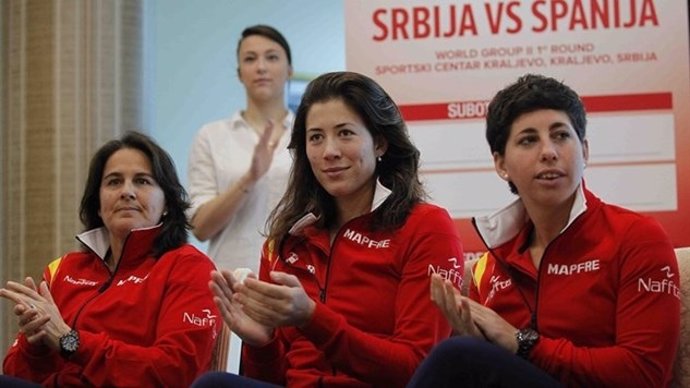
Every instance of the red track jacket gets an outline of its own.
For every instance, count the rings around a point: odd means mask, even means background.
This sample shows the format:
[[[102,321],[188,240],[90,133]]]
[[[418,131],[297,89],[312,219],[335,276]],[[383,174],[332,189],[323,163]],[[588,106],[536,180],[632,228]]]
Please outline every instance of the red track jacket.
[[[270,270],[285,271],[298,277],[305,290],[318,303],[312,319],[304,328],[283,327],[276,330],[275,340],[261,348],[244,346],[243,365],[247,376],[293,387],[404,387],[417,367],[435,343],[450,336],[450,327],[438,308],[430,301],[429,278],[432,273],[440,273],[454,281],[459,289],[463,273],[463,253],[456,227],[445,210],[429,204],[416,205],[404,225],[396,231],[370,231],[371,213],[354,219],[341,227],[331,247],[328,231],[309,226],[293,230],[280,252],[274,252],[270,243],[265,246],[261,264],[260,278],[268,282]]]
[[[156,227],[131,232],[124,246],[121,261],[112,275],[101,259],[109,247],[107,234],[104,229],[96,229],[77,236],[91,251],[70,253],[50,264],[44,273],[54,299],[66,323],[80,332],[80,346],[77,352],[67,360],[43,345],[30,345],[21,333],[4,359],[4,373],[50,386],[143,387],[188,387],[194,378],[209,368],[219,314],[208,288],[209,274],[214,267],[211,261],[194,247],[186,244],[166,253],[157,260],[149,255],[150,247],[160,228]]]
[[[532,264],[527,241],[532,228],[519,201],[491,217],[475,220],[475,225],[490,250],[475,266],[470,292],[471,298],[491,308],[519,329],[529,326],[532,315],[541,338],[531,353],[531,362],[569,386],[592,387],[655,387],[668,386],[679,337],[679,277],[676,258],[670,241],[658,223],[650,218],[619,207],[606,204],[582,186],[572,210],[569,224],[545,250],[539,270]]]

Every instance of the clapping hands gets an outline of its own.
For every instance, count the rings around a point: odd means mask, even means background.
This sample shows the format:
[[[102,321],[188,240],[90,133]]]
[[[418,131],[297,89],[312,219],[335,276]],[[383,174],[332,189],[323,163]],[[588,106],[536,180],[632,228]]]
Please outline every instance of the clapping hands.
[[[244,280],[243,284],[237,282],[232,273],[227,270],[211,272],[212,279],[209,285],[214,295],[214,300],[229,328],[250,345],[259,346],[266,344],[271,340],[274,328],[284,326],[302,326],[310,321],[317,304],[308,296],[295,276],[283,272],[273,271],[270,275],[275,284],[258,280],[253,274]]]
[[[23,284],[16,282],[8,281],[5,288],[0,289],[0,296],[16,303],[12,311],[17,317],[19,330],[24,333],[29,344],[43,344],[55,350],[59,349],[59,338],[70,330],[69,326],[65,323],[51,295],[46,282],[42,281],[38,287],[31,277],[27,277]]]
[[[517,329],[491,309],[468,298],[461,295],[460,291],[453,286],[450,281],[444,280],[441,276],[434,274],[431,279],[431,299],[440,309],[456,333],[460,335],[468,335],[485,339],[502,347],[514,353],[517,351],[517,342],[515,336]]]

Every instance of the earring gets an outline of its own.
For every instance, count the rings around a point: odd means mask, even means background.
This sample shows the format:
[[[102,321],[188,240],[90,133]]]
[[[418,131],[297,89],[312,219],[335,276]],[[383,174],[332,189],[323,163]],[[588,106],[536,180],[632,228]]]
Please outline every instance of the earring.
[[[382,156],[378,156],[377,159],[378,162],[380,163],[382,160]]]
[[[166,217],[168,213],[166,209],[162,214],[162,218]]]

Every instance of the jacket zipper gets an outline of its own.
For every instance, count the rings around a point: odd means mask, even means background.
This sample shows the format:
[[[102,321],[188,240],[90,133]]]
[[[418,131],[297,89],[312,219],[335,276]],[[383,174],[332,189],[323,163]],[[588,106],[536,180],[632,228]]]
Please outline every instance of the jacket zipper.
[[[98,297],[104,293],[111,285],[117,272],[118,272],[119,266],[122,260],[122,256],[112,273],[109,268],[101,258],[101,263],[105,268],[109,275],[108,279],[101,285],[97,291],[97,293],[83,303],[75,315],[70,326],[72,329],[76,330],[76,324],[78,319],[85,308],[88,304],[92,302]],[[97,256],[99,255],[94,251],[86,244],[84,244],[78,237],[77,239],[93,253]],[[123,248],[127,242],[129,238],[129,234],[123,243]]]
[[[320,294],[319,298],[322,303],[326,303],[327,293],[330,275],[331,265],[333,257],[333,253],[337,245],[341,239],[340,236],[343,229],[354,220],[360,217],[356,217],[349,221],[340,227],[336,233],[333,242],[330,246],[330,249],[328,254],[328,258],[326,270],[326,274],[323,288],[320,288]]]
[[[565,231],[554,238],[554,239],[545,247],[539,267],[537,270],[536,286],[535,293],[534,308],[532,309],[523,294],[518,290],[530,310],[530,328],[538,332],[538,323],[537,314],[539,302],[539,296],[541,276],[542,270],[544,266],[545,259],[549,250],[553,243],[563,235],[567,231]],[[495,254],[493,249],[488,247],[488,245],[479,231],[473,217],[472,223],[476,231],[483,243],[494,257],[497,263],[501,265],[508,274],[511,272],[503,260],[498,260],[499,256]],[[570,224],[569,228],[580,218],[587,212],[581,212]]]

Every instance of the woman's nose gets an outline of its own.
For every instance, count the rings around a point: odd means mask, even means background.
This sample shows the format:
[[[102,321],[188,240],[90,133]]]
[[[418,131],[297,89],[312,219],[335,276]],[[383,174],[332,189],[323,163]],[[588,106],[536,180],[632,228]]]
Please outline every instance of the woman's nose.
[[[130,182],[123,184],[122,190],[120,195],[122,199],[135,199],[136,197],[134,186],[131,182]]]
[[[541,160],[546,161],[552,161],[557,159],[558,155],[555,144],[551,141],[544,141],[543,144],[541,151]]]
[[[329,159],[338,158],[341,154],[339,147],[336,141],[331,139],[327,139],[325,140],[324,149],[324,158]]]
[[[257,61],[257,70],[260,72],[266,71],[266,60],[262,58],[258,58]]]

